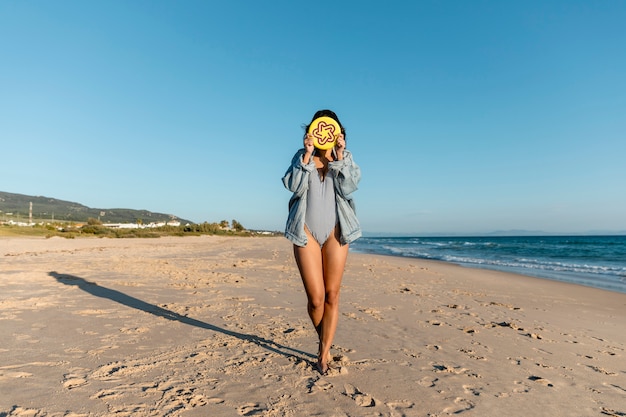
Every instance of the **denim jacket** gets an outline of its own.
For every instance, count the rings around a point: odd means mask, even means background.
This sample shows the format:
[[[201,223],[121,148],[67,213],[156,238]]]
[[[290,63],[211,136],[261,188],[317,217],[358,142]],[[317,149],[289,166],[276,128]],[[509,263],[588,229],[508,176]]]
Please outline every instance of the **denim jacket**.
[[[340,244],[349,244],[361,236],[361,229],[355,211],[355,205],[351,195],[356,189],[361,176],[360,169],[353,160],[351,154],[348,150],[344,150],[344,159],[330,162],[328,175],[333,175],[336,198],[337,214],[340,230]],[[289,203],[289,215],[286,223],[285,236],[297,246],[307,246],[307,237],[304,229],[308,189],[309,185],[309,177],[312,172],[316,172],[315,164],[312,157],[306,166],[302,161],[306,150],[300,149],[294,156],[290,166],[282,179],[284,186],[293,193]]]

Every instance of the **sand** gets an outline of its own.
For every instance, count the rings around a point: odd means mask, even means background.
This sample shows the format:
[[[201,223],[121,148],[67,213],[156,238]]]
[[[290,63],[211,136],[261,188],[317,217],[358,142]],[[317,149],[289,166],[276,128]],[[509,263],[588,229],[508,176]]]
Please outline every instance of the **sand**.
[[[0,416],[482,416],[626,416],[626,295],[557,282],[420,260],[350,253],[343,284],[339,327],[335,338],[333,372],[323,377],[311,365],[317,350],[316,337],[305,311],[306,300],[288,241],[283,238],[204,237],[124,239],[0,238]]]

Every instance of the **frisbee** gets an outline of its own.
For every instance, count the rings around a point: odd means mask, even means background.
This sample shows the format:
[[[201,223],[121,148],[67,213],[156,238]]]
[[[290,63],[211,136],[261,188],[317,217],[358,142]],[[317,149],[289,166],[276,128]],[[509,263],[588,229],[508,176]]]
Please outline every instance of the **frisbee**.
[[[313,143],[316,148],[323,150],[327,150],[333,148],[336,143],[336,137],[341,133],[341,129],[337,121],[328,116],[323,116],[313,120],[309,127],[308,132],[313,138]]]

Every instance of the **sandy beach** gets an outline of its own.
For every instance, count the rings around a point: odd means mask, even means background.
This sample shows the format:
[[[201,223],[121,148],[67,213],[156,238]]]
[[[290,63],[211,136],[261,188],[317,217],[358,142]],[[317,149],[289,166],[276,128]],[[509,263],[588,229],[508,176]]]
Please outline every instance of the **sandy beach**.
[[[334,358],[332,375],[320,376],[311,363],[317,350],[316,336],[306,313],[306,300],[292,254],[291,245],[285,238],[202,237],[131,239],[0,238],[0,416],[424,416],[626,416],[626,294],[510,274],[413,259],[350,253],[343,282],[340,320],[333,350]]]

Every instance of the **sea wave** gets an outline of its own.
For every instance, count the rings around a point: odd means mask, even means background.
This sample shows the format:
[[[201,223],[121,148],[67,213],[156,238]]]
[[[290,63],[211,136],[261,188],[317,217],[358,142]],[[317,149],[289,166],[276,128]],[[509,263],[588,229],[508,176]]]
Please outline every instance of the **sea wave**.
[[[512,237],[507,238],[363,238],[354,243],[351,249],[357,252],[373,253],[450,262],[468,266],[487,268],[519,273],[538,277],[578,283],[622,292],[626,292],[626,251],[626,237],[580,237],[568,238],[546,237]]]
[[[392,255],[419,258],[465,264],[482,265],[489,265],[503,267],[546,270],[547,271],[569,272],[599,274],[621,276],[626,276],[626,267],[618,267],[560,262],[555,262],[543,260],[522,258],[510,260],[481,258],[466,256],[446,254],[435,254],[415,248],[400,248],[387,245],[382,247]]]

